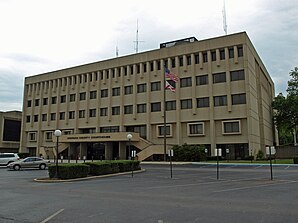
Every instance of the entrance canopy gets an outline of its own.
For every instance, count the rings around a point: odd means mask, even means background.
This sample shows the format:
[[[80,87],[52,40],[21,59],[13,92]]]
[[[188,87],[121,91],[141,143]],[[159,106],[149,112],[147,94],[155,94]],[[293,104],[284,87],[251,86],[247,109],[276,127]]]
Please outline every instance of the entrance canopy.
[[[79,134],[63,135],[59,137],[59,142],[64,143],[79,142],[77,143],[84,142],[110,142],[129,141],[126,135],[131,134],[132,136],[131,141],[140,141],[140,138],[139,133],[119,132],[114,132],[112,133],[97,133],[83,134]],[[53,141],[56,141],[55,137],[53,137]]]

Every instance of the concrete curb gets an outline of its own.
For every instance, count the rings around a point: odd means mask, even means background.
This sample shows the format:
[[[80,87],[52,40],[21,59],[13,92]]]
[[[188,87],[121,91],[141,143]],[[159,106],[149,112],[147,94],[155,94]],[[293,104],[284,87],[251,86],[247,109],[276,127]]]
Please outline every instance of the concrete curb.
[[[131,174],[132,171],[128,171],[130,172],[123,172],[119,173],[111,174],[96,176],[92,176],[81,178],[70,179],[64,180],[53,179],[43,178],[38,178],[34,179],[35,182],[44,183],[60,183],[69,182],[82,181],[95,179],[100,178],[112,177],[122,175],[126,175]],[[144,169],[140,169],[142,170],[133,171],[134,174],[141,173],[147,171]]]
[[[256,163],[225,163],[219,162],[219,165],[226,166],[270,166],[269,162],[268,164]],[[217,163],[216,162],[212,163],[197,162],[193,162],[190,164],[197,165],[205,165],[203,166],[211,165],[209,166],[213,165],[217,165]],[[298,167],[298,164],[276,164],[272,163],[272,166],[285,166]]]

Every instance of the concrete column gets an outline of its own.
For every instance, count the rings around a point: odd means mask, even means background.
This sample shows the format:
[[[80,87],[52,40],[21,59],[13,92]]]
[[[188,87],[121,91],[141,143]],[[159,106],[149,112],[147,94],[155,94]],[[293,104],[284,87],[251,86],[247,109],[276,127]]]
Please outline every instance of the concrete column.
[[[121,160],[125,160],[126,158],[126,142],[119,142],[119,159]]]
[[[111,160],[113,159],[112,155],[113,157],[113,150],[112,143],[110,142],[106,142],[105,145],[105,159],[107,160]]]

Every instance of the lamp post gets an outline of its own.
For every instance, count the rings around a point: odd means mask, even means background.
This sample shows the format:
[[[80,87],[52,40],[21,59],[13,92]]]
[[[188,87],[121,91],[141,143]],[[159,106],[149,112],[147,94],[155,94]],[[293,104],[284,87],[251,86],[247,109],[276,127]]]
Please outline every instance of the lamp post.
[[[60,137],[62,133],[58,128],[56,131],[55,129],[54,135],[55,135],[57,139],[56,150],[56,169],[55,178],[59,179],[57,178],[59,178],[58,163],[58,149],[59,137]]]
[[[130,134],[127,134],[127,138],[129,141],[129,147],[128,158],[130,161],[131,151],[131,144],[132,134],[128,133]]]

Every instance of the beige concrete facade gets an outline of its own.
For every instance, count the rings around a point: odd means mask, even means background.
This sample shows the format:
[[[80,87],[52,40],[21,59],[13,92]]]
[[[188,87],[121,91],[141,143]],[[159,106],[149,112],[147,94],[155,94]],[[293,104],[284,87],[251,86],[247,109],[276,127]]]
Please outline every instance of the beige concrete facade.
[[[22,114],[20,111],[8,111],[6,112],[0,112],[0,153],[5,152],[18,152],[20,145],[21,124]]]
[[[150,51],[65,69],[28,77],[25,79],[24,94],[21,152],[49,156],[55,155],[55,140],[52,134],[55,129],[60,129],[63,133],[59,147],[59,152],[75,156],[84,154],[90,157],[90,153],[101,150],[106,159],[123,158],[127,157],[129,141],[126,137],[128,133],[137,132],[131,141],[131,145],[137,148],[139,159],[143,160],[153,155],[163,153],[164,93],[164,78],[165,70],[164,65],[181,79],[176,83],[176,93],[166,90],[167,147],[177,144],[202,144],[206,146],[209,155],[214,155],[215,148],[223,148],[223,155],[233,158],[243,158],[261,149],[264,150],[266,145],[274,145],[275,139],[271,105],[274,95],[274,84],[246,33],[242,32],[235,34],[197,41],[169,43],[166,47]],[[69,139],[78,137],[76,142]],[[80,138],[83,133],[87,138]]]

